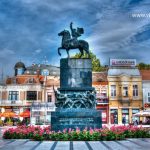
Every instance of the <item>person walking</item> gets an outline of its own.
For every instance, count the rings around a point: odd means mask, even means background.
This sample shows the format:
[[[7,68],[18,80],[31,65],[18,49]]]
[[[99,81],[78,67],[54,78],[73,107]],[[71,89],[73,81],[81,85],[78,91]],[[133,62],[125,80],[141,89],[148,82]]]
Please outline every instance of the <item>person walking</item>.
[[[134,122],[134,126],[137,126],[138,124],[137,118]]]
[[[122,125],[123,123],[125,127],[126,121],[125,116],[124,118],[123,116],[122,123]]]

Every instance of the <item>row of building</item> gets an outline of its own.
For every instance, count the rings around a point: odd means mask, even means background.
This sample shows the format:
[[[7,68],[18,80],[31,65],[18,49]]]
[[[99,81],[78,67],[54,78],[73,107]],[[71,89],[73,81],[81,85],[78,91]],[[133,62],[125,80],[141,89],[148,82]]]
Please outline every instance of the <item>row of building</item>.
[[[131,123],[133,120],[132,115],[144,109],[150,109],[150,70],[139,70],[136,66],[136,60],[132,59],[110,59],[110,65],[107,71],[103,72],[93,72],[93,79],[92,84],[96,91],[97,105],[97,109],[102,111],[102,122],[105,124],[122,124],[122,118],[125,117],[126,119],[126,123]],[[51,111],[55,111],[55,100],[54,87],[55,89],[59,88],[60,82],[59,83],[60,72],[59,68],[54,66],[42,64],[34,64],[26,68],[23,62],[19,62],[14,66],[15,76],[7,78],[5,84],[0,84],[0,112],[6,112],[13,111],[19,114],[21,112],[32,107],[32,123],[41,122],[50,122]]]

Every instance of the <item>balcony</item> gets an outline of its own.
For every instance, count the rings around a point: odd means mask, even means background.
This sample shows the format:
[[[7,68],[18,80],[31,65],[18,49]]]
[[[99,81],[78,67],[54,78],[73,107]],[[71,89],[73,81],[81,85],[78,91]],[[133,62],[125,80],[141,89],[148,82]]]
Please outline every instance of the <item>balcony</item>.
[[[26,101],[16,100],[0,100],[0,106],[21,106],[26,105]]]
[[[131,103],[132,102],[130,97],[127,97],[119,96],[118,101],[119,99],[119,102],[123,105],[124,104],[128,104],[129,107]]]
[[[96,97],[97,101],[96,99],[97,104],[108,104],[109,103],[108,98],[109,97],[102,96],[98,96]]]
[[[35,112],[44,111],[51,111],[49,112],[54,111],[55,111],[55,107],[56,109],[55,104],[56,103],[50,102],[45,102],[47,103],[41,102],[33,102],[31,106],[32,111],[37,111]]]

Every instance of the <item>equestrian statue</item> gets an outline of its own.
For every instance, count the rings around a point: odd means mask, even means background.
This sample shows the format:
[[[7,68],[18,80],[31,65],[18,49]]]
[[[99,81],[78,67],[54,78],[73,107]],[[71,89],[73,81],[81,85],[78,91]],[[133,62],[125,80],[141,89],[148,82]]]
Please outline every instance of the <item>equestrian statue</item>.
[[[71,35],[70,32],[68,30],[64,30],[58,34],[58,36],[62,36],[62,40],[61,47],[58,48],[58,53],[61,57],[60,49],[65,49],[68,55],[68,59],[69,57],[70,59],[69,50],[74,49],[79,49],[79,50],[81,54],[80,56],[81,58],[84,53],[84,50],[88,55],[88,57],[90,57],[89,50],[89,45],[87,41],[83,40],[78,40],[78,36],[79,37],[84,33],[84,29],[83,28],[79,28],[75,29],[73,28],[73,24],[71,21],[70,25]]]

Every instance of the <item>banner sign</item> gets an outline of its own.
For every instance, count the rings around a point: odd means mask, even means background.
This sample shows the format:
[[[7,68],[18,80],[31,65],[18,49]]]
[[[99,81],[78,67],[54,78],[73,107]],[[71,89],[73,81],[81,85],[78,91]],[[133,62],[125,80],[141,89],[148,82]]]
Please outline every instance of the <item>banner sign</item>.
[[[110,59],[110,66],[136,66],[136,59]]]

